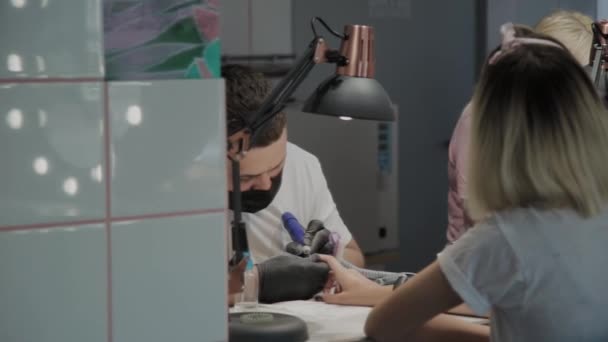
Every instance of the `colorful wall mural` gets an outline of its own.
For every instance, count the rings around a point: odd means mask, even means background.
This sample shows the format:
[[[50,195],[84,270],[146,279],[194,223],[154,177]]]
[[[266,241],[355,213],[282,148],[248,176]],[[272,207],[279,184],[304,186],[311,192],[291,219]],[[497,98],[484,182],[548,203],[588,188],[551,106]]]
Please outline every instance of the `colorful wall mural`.
[[[220,77],[221,49],[219,34],[219,0],[103,0],[103,9],[106,78],[112,80],[201,78]]]

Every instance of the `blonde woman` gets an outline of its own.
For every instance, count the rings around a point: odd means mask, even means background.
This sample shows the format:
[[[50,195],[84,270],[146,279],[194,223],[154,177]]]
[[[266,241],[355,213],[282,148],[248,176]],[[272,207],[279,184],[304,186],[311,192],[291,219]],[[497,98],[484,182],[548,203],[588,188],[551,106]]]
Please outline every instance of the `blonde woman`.
[[[469,228],[473,225],[473,220],[465,209],[466,189],[466,181],[470,178],[466,171],[468,155],[469,135],[471,115],[470,105],[466,105],[454,129],[448,152],[448,175],[449,179],[448,200],[448,226],[446,234],[449,242],[454,242]],[[593,36],[591,26],[593,19],[579,12],[559,10],[543,18],[535,27],[536,32],[550,36],[561,42],[574,56],[581,65],[589,65],[589,57]],[[530,33],[531,29],[519,26],[516,30],[516,36],[522,36]]]
[[[507,24],[502,27],[503,41],[500,49],[492,55],[483,71],[472,100],[471,134],[468,193],[469,211],[477,225],[439,255],[438,260],[396,289],[379,286],[343,268],[331,257],[321,257],[329,264],[342,291],[336,294],[326,294],[321,298],[329,303],[375,305],[366,323],[365,332],[377,341],[488,340],[481,327],[455,321],[438,314],[465,301],[478,315],[490,311],[492,315],[490,332],[492,341],[608,341],[608,316],[603,313],[608,304],[608,273],[604,270],[608,262],[608,162],[608,116],[588,76],[573,56],[555,39],[538,34],[527,37],[515,37],[514,26]]]
[[[573,11],[557,10],[539,21],[534,28],[536,32],[548,35],[556,39],[566,46],[580,64],[585,65],[589,64],[590,60],[590,54],[593,37],[592,27],[593,20],[592,18],[579,12]]]

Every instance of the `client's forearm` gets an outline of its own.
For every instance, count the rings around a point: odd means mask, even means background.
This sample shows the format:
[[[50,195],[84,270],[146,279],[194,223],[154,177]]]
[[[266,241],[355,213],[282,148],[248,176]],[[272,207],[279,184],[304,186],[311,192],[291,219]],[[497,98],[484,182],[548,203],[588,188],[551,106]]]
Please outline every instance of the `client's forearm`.
[[[431,319],[415,330],[410,332],[402,331],[403,327],[384,328],[376,331],[366,331],[369,335],[367,336],[376,340],[390,342],[394,341],[423,342],[441,342],[445,341],[456,342],[488,342],[490,332],[488,326],[470,323],[448,315],[441,314]]]
[[[408,341],[422,341],[426,342],[441,341],[448,341],[457,342],[461,341],[472,342],[488,342],[490,331],[488,326],[466,322],[458,318],[443,314],[435,317],[413,333],[408,339]]]
[[[344,248],[343,258],[354,265],[358,267],[364,267],[365,263],[365,260],[363,255],[360,249],[358,248],[353,247],[349,246],[346,246],[345,250]]]
[[[393,285],[397,282],[403,282],[409,278],[414,276],[414,273],[402,272],[396,272],[382,271],[362,268],[356,266],[349,262],[345,260],[338,260],[344,268],[355,270],[361,274],[365,277],[381,285]],[[399,279],[403,277],[406,279]]]
[[[463,303],[447,311],[447,312],[452,314],[469,316],[482,317],[489,317],[490,315],[491,314],[487,313],[484,315],[479,315],[474,312],[466,303]]]

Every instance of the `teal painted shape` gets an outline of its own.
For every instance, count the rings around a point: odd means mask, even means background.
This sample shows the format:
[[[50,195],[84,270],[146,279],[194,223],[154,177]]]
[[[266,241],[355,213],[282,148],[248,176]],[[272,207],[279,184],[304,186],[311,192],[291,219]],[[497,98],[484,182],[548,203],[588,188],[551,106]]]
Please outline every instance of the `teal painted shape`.
[[[203,53],[203,56],[209,70],[214,77],[221,77],[221,44],[220,39],[214,39],[213,41],[209,42]]]
[[[191,79],[198,79],[202,78],[202,76],[197,65],[196,60],[192,63],[191,63],[187,70],[186,69],[185,77]]]

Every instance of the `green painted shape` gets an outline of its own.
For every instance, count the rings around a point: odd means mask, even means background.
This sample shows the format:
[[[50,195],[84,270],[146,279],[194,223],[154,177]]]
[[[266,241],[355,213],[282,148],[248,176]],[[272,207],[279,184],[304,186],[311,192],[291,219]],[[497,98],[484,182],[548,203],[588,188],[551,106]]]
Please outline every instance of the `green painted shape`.
[[[201,56],[205,45],[198,45],[197,47],[180,52],[167,58],[166,60],[147,69],[146,68],[146,72],[158,72],[178,70],[183,70],[187,68],[192,62],[195,58]]]
[[[202,75],[201,75],[198,67],[196,62],[193,62],[188,68],[185,74],[185,78],[194,79],[198,79],[202,78]]]
[[[192,17],[188,17],[181,20],[177,22],[162,33],[157,37],[151,41],[146,44],[165,42],[174,42],[187,43],[198,44],[202,43],[202,39],[199,34],[195,21]]]
[[[209,70],[214,77],[220,77],[221,71],[221,43],[219,39],[215,39],[209,43],[203,53],[203,56]]]

